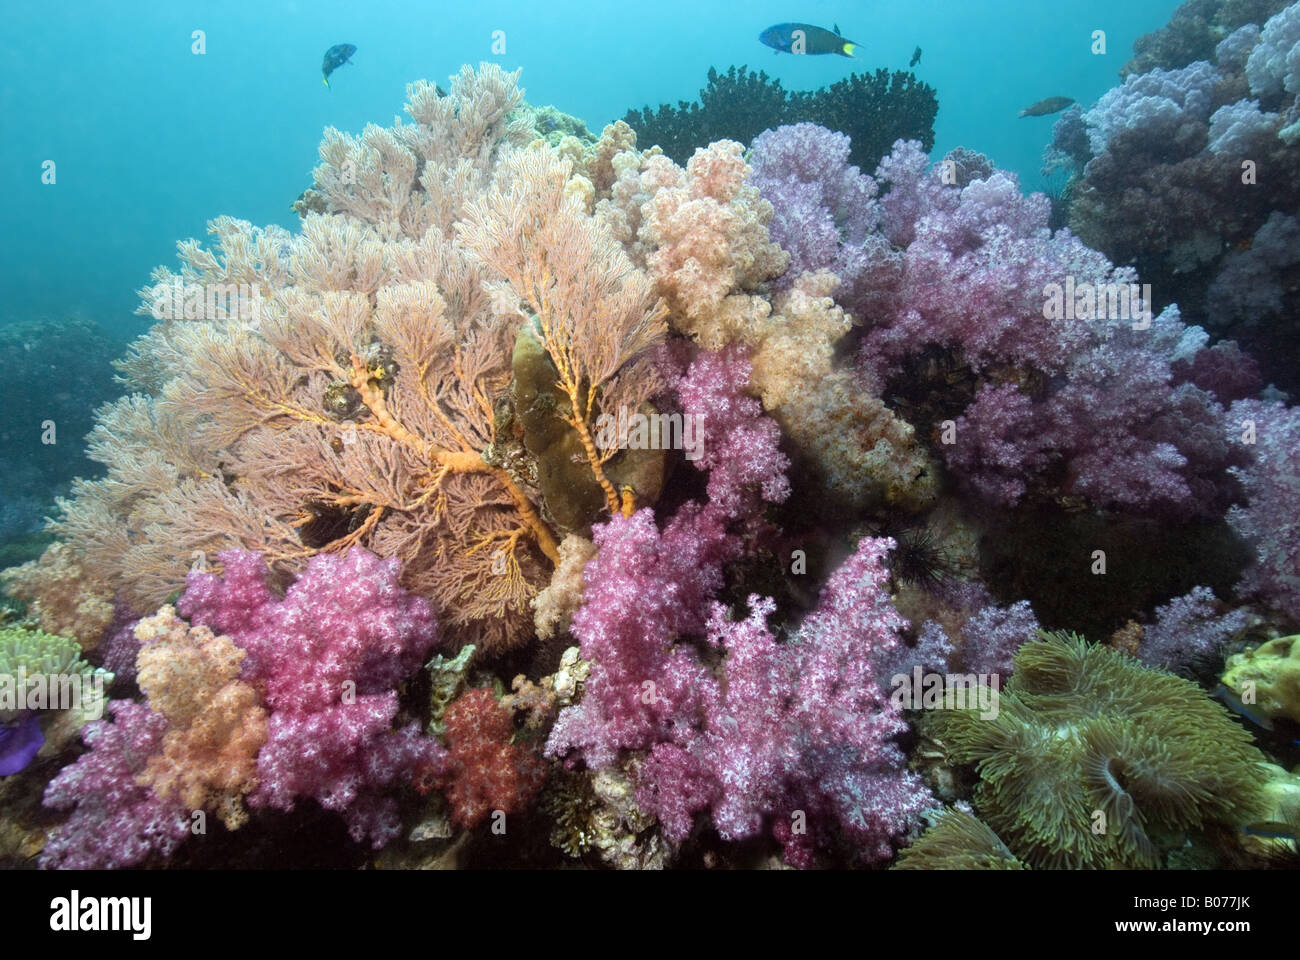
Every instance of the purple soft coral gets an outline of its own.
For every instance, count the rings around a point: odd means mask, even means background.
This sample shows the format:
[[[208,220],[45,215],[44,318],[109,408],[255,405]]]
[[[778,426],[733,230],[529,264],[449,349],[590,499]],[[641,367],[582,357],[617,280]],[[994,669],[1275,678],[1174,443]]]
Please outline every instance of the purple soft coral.
[[[381,795],[382,788],[421,767],[438,769],[445,755],[436,741],[419,736],[413,725],[398,732],[391,728],[397,709],[397,685],[418,668],[437,638],[433,611],[427,600],[407,594],[398,584],[398,562],[355,547],[346,556],[318,555],[280,601],[266,586],[265,564],[257,554],[232,551],[221,554],[225,578],[192,571],[179,609],[194,622],[228,634],[249,653],[243,664],[245,678],[263,682],[270,713],[267,742],[258,756],[259,785],[249,798],[250,805],[291,809],[297,797],[313,797],[326,807],[343,813],[355,840],[368,837],[376,848],[396,837],[399,827],[394,800]]]
[[[123,868],[141,862],[154,852],[168,857],[189,833],[190,811],[174,801],[162,800],[151,788],[135,782],[150,757],[160,752],[168,720],[145,706],[120,699],[107,704],[114,721],[98,720],[84,726],[81,736],[90,750],[52,779],[45,792],[43,805],[56,809],[75,808],[70,817],[46,845],[40,859],[41,866],[80,869]]]
[[[1128,298],[1138,278],[1130,268],[1118,268],[1063,229],[1054,235],[1047,229],[1049,205],[1043,195],[1022,196],[1015,176],[997,171],[964,187],[944,185],[914,144],[899,144],[876,174],[891,187],[882,204],[886,235],[903,245],[901,279],[865,339],[862,360],[868,382],[886,384],[926,349],[940,348],[959,358],[977,377],[975,393],[956,422],[955,437],[940,450],[959,477],[992,501],[1014,505],[1058,468],[1060,494],[1084,495],[1099,506],[1133,509],[1157,507],[1181,514],[1220,511],[1226,504],[1223,471],[1233,461],[1223,425],[1224,410],[1213,395],[1190,382],[1175,384],[1175,362],[1194,363],[1207,338],[1201,329],[1184,326],[1175,306],[1150,319]],[[1081,310],[1056,310],[1050,294],[1079,291]]]
[[[1155,623],[1146,627],[1139,651],[1140,659],[1149,666],[1170,670],[1185,668],[1193,664],[1196,659],[1214,655],[1231,636],[1247,626],[1248,618],[1244,611],[1234,610],[1220,614],[1220,605],[1209,588],[1201,586],[1155,610]]]

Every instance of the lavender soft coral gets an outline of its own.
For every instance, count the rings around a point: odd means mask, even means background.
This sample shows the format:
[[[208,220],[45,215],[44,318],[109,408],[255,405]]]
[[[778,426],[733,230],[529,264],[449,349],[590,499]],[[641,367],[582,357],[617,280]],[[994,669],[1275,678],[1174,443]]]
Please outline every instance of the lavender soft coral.
[[[1245,611],[1235,610],[1222,613],[1212,590],[1199,585],[1185,595],[1174,599],[1155,610],[1155,623],[1145,628],[1139,651],[1140,659],[1149,666],[1170,670],[1188,667],[1198,658],[1214,655],[1230,637],[1247,626],[1248,620]]]
[[[1247,493],[1247,505],[1235,507],[1228,514],[1229,521],[1236,531],[1251,543],[1255,552],[1255,562],[1243,578],[1242,588],[1245,593],[1259,596],[1294,620],[1300,622],[1300,408],[1255,400],[1243,400],[1232,405],[1229,420],[1245,434],[1253,436],[1253,461],[1247,466],[1235,471]]]
[[[720,835],[731,840],[755,836],[770,819],[774,835],[783,843],[788,863],[810,867],[816,847],[829,845],[837,828],[863,860],[889,857],[893,841],[931,799],[917,778],[902,771],[902,752],[891,742],[907,725],[878,683],[874,661],[895,649],[904,622],[887,599],[888,573],[882,562],[893,541],[868,538],[827,583],[818,610],[807,618],[794,641],[780,645],[764,623],[775,604],[757,595],[750,597],[751,614],[745,621],[729,622],[721,605],[715,605],[709,624],[709,642],[726,652],[725,689],[701,698],[704,718],[692,735],[656,745],[643,767],[637,803],[659,816],[670,839],[681,841],[690,832],[693,812],[709,808]]]
[[[1146,74],[1130,75],[1123,84],[1109,91],[1083,116],[1089,130],[1093,154],[1103,153],[1112,137],[1124,130],[1143,128],[1172,142],[1182,138],[1209,118],[1215,88],[1221,78],[1210,62],[1200,61],[1183,68],[1174,70],[1155,69]]]
[[[346,556],[317,555],[281,600],[266,585],[265,565],[256,554],[234,551],[221,554],[225,578],[192,571],[179,609],[194,622],[229,635],[248,653],[243,665],[245,678],[263,683],[270,712],[267,742],[257,757],[258,788],[249,795],[249,805],[292,809],[296,798],[313,797],[325,807],[343,813],[355,840],[369,839],[377,848],[397,836],[396,802],[379,791],[418,768],[439,769],[445,753],[435,741],[419,736],[414,724],[397,732],[391,727],[398,708],[396,687],[419,667],[436,639],[435,621],[429,601],[407,594],[398,584],[399,564],[354,547]]]
[[[1041,627],[1028,601],[1020,601],[1004,608],[990,603],[971,614],[961,628],[960,661],[966,671],[981,674],[994,674],[1006,678],[1012,673],[1015,653],[1023,644],[1034,638]],[[923,643],[934,644],[940,637],[947,639],[941,625],[934,621],[927,621],[920,634]]]
[[[877,174],[892,185],[883,202],[883,229],[894,243],[904,245],[901,282],[864,341],[863,370],[869,382],[890,382],[920,398],[918,409],[951,388],[947,382],[928,382],[918,362],[928,351],[943,351],[952,365],[970,370],[969,387],[945,401],[956,432],[940,448],[951,468],[988,499],[1013,505],[1031,492],[1086,497],[1099,506],[1133,509],[1156,507],[1184,514],[1222,509],[1222,474],[1232,457],[1223,430],[1223,410],[1211,394],[1190,382],[1174,386],[1174,362],[1192,361],[1207,341],[1203,330],[1183,325],[1175,306],[1150,319],[1135,298],[1122,307],[1117,293],[1132,294],[1138,278],[1130,268],[1118,268],[1066,231],[1048,232],[1049,204],[1043,195],[1022,196],[1015,176],[998,171],[963,188],[944,185],[914,145],[899,144]],[[943,417],[938,411],[918,412],[934,425]]]

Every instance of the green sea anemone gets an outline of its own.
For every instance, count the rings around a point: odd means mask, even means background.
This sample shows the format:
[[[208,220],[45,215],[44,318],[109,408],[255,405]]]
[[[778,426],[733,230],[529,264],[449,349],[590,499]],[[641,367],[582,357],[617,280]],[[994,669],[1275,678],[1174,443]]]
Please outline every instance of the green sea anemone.
[[[943,743],[954,762],[974,764],[981,779],[973,798],[977,811],[1017,858],[1036,868],[1150,868],[1162,866],[1165,853],[1182,845],[1186,833],[1213,824],[1241,826],[1265,812],[1266,758],[1252,745],[1250,735],[1194,683],[1145,666],[1108,648],[1092,646],[1076,635],[1043,633],[1016,652],[1013,677],[998,697],[996,715],[970,710],[936,710],[925,721],[925,732]]]
[[[944,809],[933,816],[933,823],[917,841],[901,852],[894,869],[903,870],[1022,870],[1026,868],[991,829],[970,812],[954,807]]]
[[[83,681],[90,681],[98,676],[102,681],[101,691],[113,681],[113,674],[91,665],[81,658],[81,648],[76,640],[27,628],[0,628],[0,689],[7,683],[12,697],[18,697],[19,678],[25,678],[24,686],[29,687],[40,677],[79,678]],[[21,707],[13,708],[0,697],[0,724],[15,720],[21,711]],[[93,706],[82,701],[82,713],[93,713]],[[91,689],[90,683],[82,683],[83,694]]]

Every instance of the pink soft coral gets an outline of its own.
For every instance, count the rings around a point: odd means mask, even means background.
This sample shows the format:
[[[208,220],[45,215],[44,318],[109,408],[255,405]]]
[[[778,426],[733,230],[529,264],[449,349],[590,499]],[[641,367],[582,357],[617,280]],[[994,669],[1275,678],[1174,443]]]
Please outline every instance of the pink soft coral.
[[[270,713],[267,742],[257,758],[258,787],[249,797],[250,805],[292,809],[296,798],[313,797],[325,807],[343,813],[356,840],[368,837],[377,848],[396,836],[399,828],[394,801],[379,791],[418,768],[440,768],[445,753],[436,741],[419,735],[414,724],[397,732],[391,727],[398,710],[397,686],[420,666],[436,639],[436,626],[430,602],[407,593],[398,585],[399,561],[383,560],[356,546],[345,556],[317,555],[281,600],[266,585],[265,566],[258,555],[235,551],[220,554],[226,577],[192,572],[179,607],[194,622],[228,634],[248,653],[243,665],[245,678],[262,683]]]

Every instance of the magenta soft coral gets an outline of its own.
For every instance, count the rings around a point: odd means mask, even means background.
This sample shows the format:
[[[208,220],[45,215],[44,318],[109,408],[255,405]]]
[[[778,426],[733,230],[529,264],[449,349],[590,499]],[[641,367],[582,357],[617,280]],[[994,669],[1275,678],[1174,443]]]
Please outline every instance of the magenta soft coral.
[[[783,501],[789,491],[776,423],[763,416],[758,402],[743,393],[751,370],[742,352],[732,348],[720,353],[700,353],[676,388],[686,415],[703,417],[703,450],[695,465],[710,472],[707,504],[686,503],[660,531],[649,508],[625,518],[618,515],[592,532],[598,551],[584,571],[584,602],[573,618],[572,631],[580,641],[583,656],[595,662],[582,702],[561,712],[547,743],[548,755],[573,755],[596,767],[611,765],[622,749],[645,749],[671,738],[702,708],[699,698],[708,692],[708,673],[689,648],[673,644],[676,637],[704,633],[712,600],[724,584],[724,567],[744,554],[743,530],[754,532],[766,501]]]
[[[245,678],[262,683],[269,709],[268,741],[258,756],[258,787],[249,797],[250,805],[292,809],[296,798],[309,797],[344,815],[353,838],[381,846],[398,835],[396,803],[381,791],[419,768],[441,769],[445,753],[437,742],[418,733],[415,724],[394,731],[398,685],[419,667],[436,640],[436,624],[429,601],[406,593],[398,584],[398,560],[383,560],[355,546],[346,556],[318,555],[280,600],[267,586],[265,564],[257,554],[232,551],[220,555],[225,577],[192,571],[178,608],[193,621],[229,635],[249,653],[243,664]]]
[[[660,818],[666,837],[680,841],[690,833],[696,813],[709,809],[721,835],[732,840],[757,835],[769,822],[792,864],[809,865],[816,847],[845,836],[863,859],[880,859],[928,797],[918,781],[901,770],[902,756],[891,740],[905,725],[877,680],[876,663],[894,651],[903,622],[889,602],[882,558],[893,542],[866,540],[828,584],[819,611],[807,619],[796,643],[778,644],[764,623],[774,603],[755,595],[748,620],[730,624],[716,602],[726,565],[742,556],[749,541],[737,531],[758,529],[765,501],[783,499],[789,492],[775,428],[742,392],[748,371],[742,354],[701,354],[677,389],[685,412],[705,414],[706,452],[696,465],[710,471],[707,504],[687,503],[660,531],[650,510],[613,519],[593,532],[598,551],[585,570],[584,602],[571,626],[593,666],[580,703],[561,712],[547,745],[547,753],[601,768],[617,764],[623,751],[650,751],[637,778],[637,803]],[[704,635],[726,654],[724,682],[716,675],[686,638]]]

